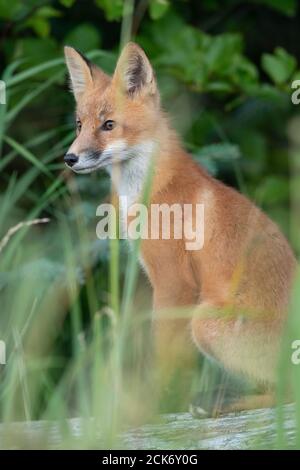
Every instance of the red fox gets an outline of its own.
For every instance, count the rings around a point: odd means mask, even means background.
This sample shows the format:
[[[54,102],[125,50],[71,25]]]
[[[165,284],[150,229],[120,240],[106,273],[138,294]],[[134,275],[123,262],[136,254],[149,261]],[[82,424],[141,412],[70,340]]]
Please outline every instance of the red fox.
[[[149,204],[204,204],[204,246],[198,250],[186,250],[184,239],[144,239],[141,244],[141,260],[153,288],[154,320],[154,336],[156,340],[158,357],[168,366],[172,360],[184,362],[189,353],[191,345],[195,345],[202,353],[217,360],[225,369],[248,377],[265,388],[265,394],[239,400],[220,412],[266,406],[274,402],[273,390],[276,379],[276,367],[283,327],[287,316],[290,292],[296,265],[296,259],[287,241],[276,225],[244,195],[215,179],[196,163],[184,149],[160,105],[160,97],[154,72],[145,52],[136,43],[128,43],[122,51],[113,76],[109,76],[71,47],[65,47],[65,57],[77,106],[76,114],[77,136],[64,159],[67,166],[77,173],[88,173],[105,167],[111,175],[114,188],[120,195],[126,195],[131,203],[140,200],[150,164],[154,164]],[[162,316],[159,312],[189,308],[190,315]],[[118,171],[113,171],[114,164],[118,164]]]

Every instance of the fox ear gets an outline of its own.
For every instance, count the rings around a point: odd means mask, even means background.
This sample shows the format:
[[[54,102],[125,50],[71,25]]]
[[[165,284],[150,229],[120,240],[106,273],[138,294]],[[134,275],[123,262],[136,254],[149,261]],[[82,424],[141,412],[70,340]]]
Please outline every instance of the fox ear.
[[[90,62],[82,55],[78,51],[71,47],[65,45],[64,50],[66,63],[70,76],[71,88],[74,94],[76,101],[88,86],[93,84],[92,70]]]
[[[122,91],[126,92],[129,96],[133,97],[139,94],[143,94],[154,95],[157,91],[155,76],[151,65],[145,53],[137,44],[130,42],[124,48],[118,61],[113,79],[122,87]]]

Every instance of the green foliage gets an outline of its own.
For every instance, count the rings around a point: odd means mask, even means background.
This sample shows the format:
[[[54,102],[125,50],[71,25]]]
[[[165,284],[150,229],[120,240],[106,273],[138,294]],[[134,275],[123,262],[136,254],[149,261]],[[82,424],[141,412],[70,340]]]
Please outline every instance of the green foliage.
[[[16,18],[20,15],[20,13],[24,11],[24,2],[22,2],[22,0],[10,2],[7,2],[7,0],[0,0],[0,18],[6,19],[7,20],[11,19]]]
[[[106,17],[108,21],[120,20],[122,16],[123,8],[124,4],[124,0],[116,0],[112,2],[113,1],[107,0],[95,0],[97,6],[102,9],[104,10]]]
[[[76,1],[77,0],[59,0],[61,4],[67,8],[71,7],[72,6],[73,6]]]
[[[170,14],[157,21],[152,23],[146,31],[146,36],[141,38],[141,42],[157,57],[157,64],[165,68],[177,78],[188,85],[193,91],[228,94],[245,92],[252,87],[258,85],[258,73],[255,65],[248,60],[243,53],[243,39],[240,34],[226,33],[215,36],[209,35],[184,23],[183,19],[174,14]]]
[[[283,177],[277,176],[272,176],[272,175],[265,178],[265,179],[259,187],[256,194],[257,194],[258,200],[264,201],[264,204],[269,205],[277,205],[281,203],[287,203],[289,196],[289,184],[287,179]]]
[[[151,0],[150,3],[149,7],[150,17],[154,20],[156,20],[160,18],[165,15],[168,10],[170,6],[170,4],[169,0]]]
[[[194,158],[212,174],[216,174],[218,170],[218,165],[220,162],[228,162],[231,164],[237,159],[241,158],[239,146],[224,142],[223,143],[215,144],[208,145],[194,150],[193,154]]]
[[[70,414],[67,401],[80,416],[106,416],[100,424],[109,437],[116,428],[118,403],[126,408],[136,379],[136,371],[145,371],[144,357],[137,353],[145,342],[141,333],[142,328],[149,329],[148,316],[139,311],[138,327],[130,337],[125,354],[119,338],[124,325],[119,314],[124,308],[128,314],[135,291],[137,272],[137,246],[130,255],[116,242],[109,247],[95,238],[96,206],[109,194],[109,182],[104,173],[73,178],[65,175],[62,157],[74,137],[74,101],[67,88],[62,46],[67,43],[77,48],[108,73],[113,71],[119,46],[123,17],[131,3],[126,0],[81,2],[77,0],[0,0],[1,49],[0,54],[2,76],[7,88],[7,105],[0,105],[0,185],[0,241],[9,228],[20,222],[42,216],[52,219],[47,226],[23,227],[16,233],[0,256],[0,341],[4,334],[12,351],[11,366],[2,371],[0,387],[0,418],[8,421],[25,417],[59,419]],[[286,131],[299,109],[290,102],[291,83],[299,74],[299,44],[293,40],[300,29],[296,0],[258,0],[251,2],[228,0],[151,0],[147,2],[136,2],[132,20],[133,38],[144,47],[156,71],[164,106],[182,135],[185,145],[197,161],[214,175],[246,193],[267,211],[289,236],[292,226],[295,248],[299,250],[299,237],[290,202],[298,209],[299,182],[296,178],[300,155],[293,149]],[[134,395],[137,404],[144,396],[143,375]],[[20,362],[23,358],[22,346],[27,354],[23,372],[18,376]],[[134,367],[128,368],[124,362],[130,362],[127,349],[131,349]],[[295,296],[293,320],[298,328],[296,313],[299,303]],[[25,393],[26,380],[30,381],[29,404]],[[129,383],[122,381],[125,366]],[[85,385],[93,382],[92,392]],[[208,378],[203,371],[203,382]]]
[[[78,49],[84,53],[97,48],[101,47],[101,34],[99,30],[94,26],[90,24],[86,23],[86,24],[82,23],[73,29],[64,39],[65,44],[69,45]]]
[[[296,58],[286,52],[283,48],[278,47],[275,50],[273,55],[269,54],[262,54],[262,67],[264,70],[274,82],[276,84],[281,85],[289,80],[296,69],[297,63]]]
[[[58,10],[50,6],[44,6],[37,9],[35,13],[27,20],[24,23],[24,28],[31,27],[39,37],[44,38],[49,36],[50,30],[50,19],[52,18],[61,16],[61,12]]]

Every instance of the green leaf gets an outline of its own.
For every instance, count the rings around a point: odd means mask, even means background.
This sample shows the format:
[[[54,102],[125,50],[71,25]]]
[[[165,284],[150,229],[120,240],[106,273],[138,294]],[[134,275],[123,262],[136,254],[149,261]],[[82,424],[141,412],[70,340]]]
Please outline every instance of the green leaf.
[[[262,67],[263,69],[275,83],[279,85],[285,83],[291,76],[296,69],[297,63],[295,57],[286,52],[283,48],[279,47],[275,49],[274,54],[263,54],[262,59]]]
[[[50,6],[44,6],[40,8],[39,8],[36,13],[35,15],[40,17],[47,18],[59,17],[63,14],[60,11]]]
[[[79,49],[80,51],[85,52],[90,51],[88,50],[99,48],[101,44],[101,37],[100,33],[98,29],[92,25],[88,23],[83,23],[73,29],[64,39],[64,43],[71,46]]]
[[[251,96],[258,98],[262,100],[267,100],[274,103],[279,103],[282,99],[283,95],[281,91],[273,85],[265,83],[266,84],[260,84],[251,88],[248,89],[248,93],[250,97]]]
[[[120,20],[122,16],[123,12],[124,0],[113,0],[115,1],[107,0],[96,0],[95,2],[97,6],[103,10],[104,10],[106,17],[108,21],[113,21]]]
[[[50,30],[50,24],[49,19],[55,17],[60,17],[62,12],[50,6],[43,6],[36,11],[34,15],[29,18],[24,24],[24,27],[29,27],[33,29],[39,37],[45,38],[45,37],[49,36]]]
[[[258,201],[264,204],[268,204],[272,205],[288,201],[289,195],[289,183],[287,178],[282,177],[273,175],[275,176],[270,176],[265,178],[261,185],[257,188],[256,195]]]
[[[203,168],[205,168],[211,175],[216,176],[218,172],[218,167],[215,161],[210,158],[206,157],[201,157],[201,159],[198,159],[198,157],[196,155],[195,158]]]
[[[208,82],[208,83],[205,88],[205,91],[215,92],[226,93],[231,93],[233,90],[232,85],[226,81],[218,80],[214,80],[216,81]]]
[[[150,2],[149,9],[150,17],[154,20],[161,19],[159,18],[163,17],[168,10],[170,6],[170,4],[169,0],[151,0]]]
[[[242,38],[240,34],[225,33],[218,36],[210,37],[207,42],[205,46],[205,55],[204,57],[206,66],[208,67],[209,72],[221,71],[229,67],[232,63],[233,56],[242,52]]]
[[[294,73],[292,78],[291,81],[300,80],[300,70],[296,70],[296,72]]]
[[[32,28],[37,35],[38,36],[42,38],[49,36],[50,30],[50,24],[48,20],[44,18],[36,16],[36,17],[31,18],[26,22],[26,26]]]
[[[221,143],[208,145],[203,147],[194,153],[194,156],[201,162],[201,158],[207,158],[215,160],[235,160],[240,158],[241,156],[240,150],[238,146],[230,143],[223,142]]]
[[[15,18],[23,11],[24,7],[22,0],[16,0],[12,1],[4,0],[0,0],[0,18],[8,19],[12,19]]]
[[[297,11],[297,0],[258,0],[259,3],[264,4],[288,16],[295,16],[295,15]]]

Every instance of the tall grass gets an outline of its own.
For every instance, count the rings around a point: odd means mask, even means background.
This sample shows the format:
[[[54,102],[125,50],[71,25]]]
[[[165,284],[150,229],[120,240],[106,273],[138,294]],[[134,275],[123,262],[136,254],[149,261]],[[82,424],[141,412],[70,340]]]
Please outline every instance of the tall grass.
[[[140,316],[133,330],[131,321],[132,303],[137,277],[138,245],[128,259],[128,266],[122,280],[124,288],[120,297],[121,273],[119,265],[119,240],[113,240],[110,244],[96,240],[94,220],[89,226],[84,223],[86,216],[76,179],[64,173],[61,157],[74,136],[69,124],[43,132],[21,143],[12,137],[11,126],[35,100],[43,96],[53,85],[61,82],[65,73],[64,59],[55,59],[17,73],[20,62],[11,63],[2,76],[7,86],[7,104],[0,107],[0,146],[6,150],[2,154],[0,165],[6,189],[2,194],[0,214],[2,240],[0,257],[1,283],[1,315],[0,324],[1,338],[6,342],[7,358],[5,366],[1,366],[0,401],[0,419],[7,427],[1,446],[24,445],[25,436],[14,436],[8,424],[21,420],[53,420],[61,422],[64,437],[60,447],[74,446],[73,435],[65,426],[65,419],[79,415],[87,425],[76,447],[115,446],[119,432],[131,422],[136,424],[148,410],[143,411],[145,396],[139,397],[139,391],[144,390],[143,377],[143,352],[145,323],[149,320],[148,314]],[[31,81],[47,70],[50,79],[43,80],[19,100],[10,99],[18,94],[19,86],[27,84],[30,90]],[[16,159],[24,158],[26,169],[19,174],[9,172]],[[124,14],[123,38],[129,34],[131,12],[127,5]],[[102,50],[89,53],[90,59],[112,58]],[[46,435],[24,446],[47,446]],[[45,188],[38,195],[34,188],[35,184]],[[46,215],[49,219],[47,227],[42,226]],[[101,445],[96,429],[101,430]],[[41,156],[40,151],[48,146],[48,150]],[[22,208],[25,199],[27,208]]]

